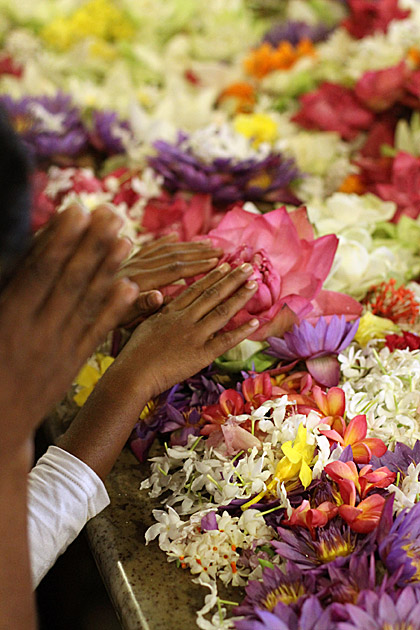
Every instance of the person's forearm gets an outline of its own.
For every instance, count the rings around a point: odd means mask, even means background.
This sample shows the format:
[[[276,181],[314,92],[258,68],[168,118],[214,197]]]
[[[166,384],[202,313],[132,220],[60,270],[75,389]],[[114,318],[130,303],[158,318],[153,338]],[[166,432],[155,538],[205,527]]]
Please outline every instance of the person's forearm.
[[[58,441],[58,445],[80,459],[96,472],[101,479],[105,478],[112,468],[135,425],[141,411],[152,395],[152,389],[148,386],[146,374],[140,375],[138,369],[134,379],[132,372],[133,366],[129,368],[126,362],[117,360],[113,366],[106,372],[67,431]]]
[[[35,608],[31,582],[27,530],[27,453],[25,449],[21,456],[16,452],[12,462],[6,462],[3,457],[0,461],[0,630],[33,630],[36,626]]]

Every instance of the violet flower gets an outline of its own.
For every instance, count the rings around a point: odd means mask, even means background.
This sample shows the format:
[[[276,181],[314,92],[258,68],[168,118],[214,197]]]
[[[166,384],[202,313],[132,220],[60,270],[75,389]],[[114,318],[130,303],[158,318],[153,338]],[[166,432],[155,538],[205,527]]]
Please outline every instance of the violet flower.
[[[327,594],[330,601],[341,603],[356,603],[362,591],[376,591],[379,595],[387,592],[389,593],[394,591],[396,582],[394,578],[387,575],[383,576],[382,582],[380,576],[380,572],[376,570],[376,561],[374,553],[363,553],[359,555],[353,554],[350,558],[348,566],[340,567],[333,565],[327,566],[328,577],[326,581]],[[323,579],[319,582],[322,586]]]
[[[370,463],[372,464],[373,470],[385,466],[392,472],[400,473],[405,475],[410,464],[414,464],[416,467],[420,462],[420,440],[417,440],[413,448],[412,449],[406,444],[398,442],[395,445],[394,452],[388,449],[384,455],[379,458],[375,456],[373,456]]]
[[[347,322],[344,315],[339,316],[333,315],[329,321],[323,315],[319,318],[315,326],[311,325],[307,320],[303,319],[301,323],[293,326],[293,330],[285,333],[283,338],[268,337],[269,347],[264,353],[292,363],[297,360],[304,360],[310,374],[321,384],[328,387],[336,386],[339,382],[340,368],[337,355],[348,346],[355,336],[359,323],[359,318],[353,322]]]
[[[301,175],[293,159],[285,159],[281,154],[272,153],[263,159],[259,160],[252,158],[236,161],[231,158],[216,158],[210,163],[206,163],[192,153],[192,149],[183,147],[187,136],[181,133],[175,145],[164,141],[155,141],[154,146],[157,151],[157,155],[148,159],[150,165],[153,169],[164,177],[164,184],[169,191],[174,192],[181,190],[212,195],[213,203],[229,204],[239,201],[281,201],[287,203],[300,204],[298,200],[289,189],[290,183]]]
[[[59,92],[55,96],[29,97],[29,96],[16,100],[7,95],[0,96],[0,103],[6,110],[14,127],[31,152],[39,157],[44,158],[59,154],[73,156],[79,154],[87,145],[87,133],[80,118],[80,110],[72,104],[71,97]]]
[[[420,580],[420,503],[417,503],[414,507],[409,510],[402,511],[397,517],[392,525],[388,534],[382,537],[379,548],[380,556],[386,567],[391,574],[398,572],[399,577],[398,583],[401,587],[411,581],[416,581]]]
[[[346,604],[340,608],[340,612],[347,615],[348,619],[337,623],[336,630],[420,630],[420,589],[415,587],[407,587],[392,596],[386,593],[380,594],[370,591],[366,591],[362,593],[356,605],[352,604]]]
[[[92,129],[89,134],[89,139],[91,143],[96,149],[109,155],[124,153],[125,149],[123,141],[125,137],[129,138],[131,135],[130,127],[128,122],[119,120],[117,113],[113,111],[94,111],[92,117]]]
[[[281,540],[273,540],[271,544],[278,554],[283,558],[291,560],[299,567],[303,569],[325,568],[326,564],[333,563],[339,566],[343,566],[349,561],[351,554],[362,552],[368,545],[369,537],[363,539],[346,525],[341,523],[337,523],[337,519],[333,519],[324,527],[315,529],[315,539],[312,539],[311,534],[302,528],[291,530],[280,527],[276,528]]]
[[[242,603],[234,611],[235,615],[255,617],[258,610],[267,610],[271,613],[279,602],[290,606],[295,610],[299,610],[304,600],[316,593],[316,578],[311,572],[303,571],[293,563],[288,561],[284,571],[277,566],[264,569],[262,576],[262,581],[256,580],[250,580],[246,587],[246,596]]]
[[[293,609],[279,602],[272,612],[261,610],[256,610],[256,618],[247,618],[235,621],[235,626],[236,630],[334,630],[336,627],[335,623],[331,621],[330,609],[323,610],[317,598],[311,596],[303,605],[300,615],[296,614]]]
[[[296,46],[303,40],[309,40],[315,43],[325,40],[331,32],[333,30],[321,22],[314,25],[299,21],[288,21],[276,24],[265,34],[262,41],[268,43],[275,48],[283,41],[287,41]]]

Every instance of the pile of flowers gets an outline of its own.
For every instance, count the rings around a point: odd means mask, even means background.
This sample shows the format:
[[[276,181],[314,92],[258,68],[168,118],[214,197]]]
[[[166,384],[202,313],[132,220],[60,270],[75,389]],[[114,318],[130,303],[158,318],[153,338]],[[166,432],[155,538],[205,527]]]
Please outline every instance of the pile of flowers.
[[[76,199],[89,209],[111,201],[124,221],[122,231],[137,245],[176,230],[181,240],[210,238],[233,268],[249,261],[259,290],[227,327],[258,317],[260,327],[252,337],[218,359],[204,371],[173,387],[141,410],[129,444],[138,459],[146,460],[153,442],[161,447],[141,488],[163,503],[146,535],[147,543],[156,539],[168,558],[204,587],[204,606],[197,614],[197,627],[246,630],[283,630],[420,629],[420,510],[420,289],[420,3],[416,0],[253,0],[215,0],[204,5],[193,0],[99,0],[26,3],[1,0],[0,102],[31,153],[34,162],[32,220],[34,232]],[[97,353],[80,373],[75,384],[75,401],[81,406],[112,359]],[[231,601],[219,597],[219,582],[231,586]]]

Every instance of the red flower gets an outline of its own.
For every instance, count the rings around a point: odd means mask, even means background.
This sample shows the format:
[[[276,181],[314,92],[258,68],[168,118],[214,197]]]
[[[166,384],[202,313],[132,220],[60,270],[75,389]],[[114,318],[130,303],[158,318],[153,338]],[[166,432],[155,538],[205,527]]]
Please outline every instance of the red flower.
[[[327,500],[316,507],[318,508],[311,508],[309,501],[303,500],[299,507],[294,509],[292,514],[289,519],[283,521],[281,525],[287,525],[291,527],[296,526],[306,527],[310,532],[313,539],[315,539],[315,527],[324,527],[330,519],[336,516],[338,512],[337,506]]]
[[[40,171],[36,171],[32,177],[32,193],[31,216],[31,228],[33,232],[35,232],[48,222],[56,210],[56,206],[51,198],[47,195],[46,190],[49,179],[47,173]]]
[[[318,89],[302,96],[300,100],[302,109],[291,119],[295,122],[308,129],[320,129],[326,131],[337,131],[344,140],[352,140],[363,130],[368,130],[372,125],[375,115],[365,107],[358,99],[353,90],[344,87],[340,85],[325,82]]]
[[[356,39],[361,39],[376,32],[381,32],[386,33],[389,25],[393,20],[400,20],[404,19],[410,15],[410,10],[403,10],[398,7],[398,0],[348,0],[350,12],[350,16],[344,20],[341,25]]]
[[[404,61],[395,66],[383,70],[366,72],[355,85],[355,93],[362,103],[374,111],[379,112],[388,109],[397,102],[401,100],[404,94],[406,81],[410,72]]]
[[[172,196],[165,192],[158,198],[152,199],[147,203],[142,220],[142,226],[156,237],[159,237],[174,231],[178,232],[180,240],[187,241],[198,235],[205,234],[217,225],[224,214],[216,212],[211,203],[211,195],[197,194],[188,199],[182,192]]]
[[[391,183],[381,183],[377,185],[375,191],[378,196],[384,200],[389,201],[394,201],[397,205],[397,210],[392,220],[395,224],[403,214],[415,219],[420,215],[420,159],[401,151],[394,160],[392,167],[392,179]]]
[[[374,493],[362,501],[357,506],[347,505],[347,504],[340,506],[338,510],[339,514],[347,523],[353,531],[360,533],[369,533],[374,530],[377,526],[381,517],[385,501],[384,497]]]
[[[385,344],[389,349],[392,352],[397,349],[402,349],[400,350],[408,349],[411,351],[420,349],[420,336],[410,332],[403,331],[402,335],[392,334],[386,336],[386,340]]]

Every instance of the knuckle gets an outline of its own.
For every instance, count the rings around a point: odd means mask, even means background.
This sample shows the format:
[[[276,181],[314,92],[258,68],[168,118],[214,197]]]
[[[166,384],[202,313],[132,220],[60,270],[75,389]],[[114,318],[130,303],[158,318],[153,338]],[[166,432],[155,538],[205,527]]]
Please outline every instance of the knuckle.
[[[169,272],[174,273],[175,273],[179,272],[181,268],[181,264],[179,260],[174,260],[169,263],[168,268]]]
[[[218,299],[220,295],[219,289],[215,286],[211,286],[205,290],[204,294],[206,298],[211,299],[213,298]]]
[[[80,269],[73,269],[65,273],[62,278],[59,282],[64,292],[68,293],[72,293],[78,291],[81,286],[83,286],[85,280],[86,274],[84,270]]]
[[[226,303],[222,303],[218,305],[215,310],[216,314],[221,317],[228,317],[229,315],[229,309]]]
[[[59,265],[58,257],[50,256],[49,258],[43,257],[37,258],[31,261],[29,265],[29,271],[32,276],[35,280],[40,282],[47,281],[51,280],[55,273],[55,272]]]

